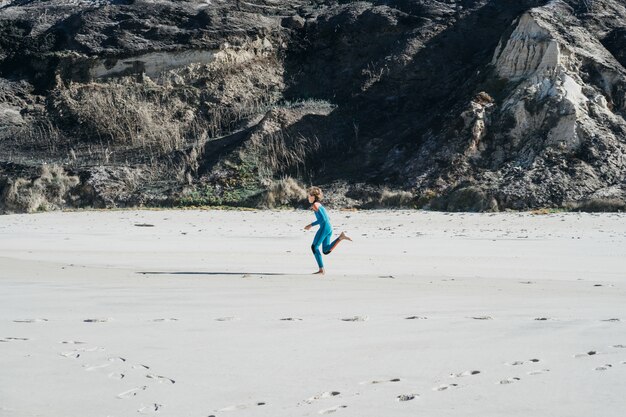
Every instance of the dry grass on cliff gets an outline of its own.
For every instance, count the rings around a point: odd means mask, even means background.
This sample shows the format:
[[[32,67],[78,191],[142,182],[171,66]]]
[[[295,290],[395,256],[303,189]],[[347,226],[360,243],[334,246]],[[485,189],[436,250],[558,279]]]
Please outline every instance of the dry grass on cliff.
[[[57,165],[42,165],[39,176],[34,179],[18,178],[7,186],[2,197],[6,211],[15,212],[25,212],[46,211],[58,209],[62,208],[66,203],[65,199],[69,190],[79,183],[78,177],[68,175],[63,168]]]
[[[186,141],[186,136],[192,133],[198,134],[202,131],[195,116],[184,103],[160,91],[152,91],[147,87],[138,85],[108,84],[91,83],[83,85],[72,85],[60,93],[62,105],[78,123],[78,128],[82,136],[101,142],[153,149],[158,152],[170,152],[181,148]]]
[[[315,100],[288,102],[273,105],[256,127],[248,146],[245,152],[252,157],[260,168],[260,175],[266,178],[272,178],[283,175],[293,176],[299,178],[310,178],[312,165],[316,163],[319,154],[323,147],[323,143],[317,135],[319,132],[308,128],[307,123],[299,124],[305,116],[310,115],[328,114],[334,109],[333,105],[325,101]]]
[[[124,77],[81,83],[76,82],[58,83],[53,95],[52,106],[48,106],[20,131],[14,135],[17,143],[35,149],[58,153],[56,160],[67,162],[121,163],[140,160],[153,162],[162,156],[211,138],[221,137],[246,126],[248,122],[265,113],[275,106],[282,86],[278,62],[273,58],[248,53],[249,57],[242,61],[217,60],[210,65],[193,64],[186,67],[166,72],[155,82],[149,78]]]
[[[192,87],[184,88],[170,86],[150,85],[125,82],[110,82],[106,83],[74,84],[59,92],[58,106],[64,119],[77,121],[79,134],[84,140],[100,143],[109,143],[115,146],[125,146],[147,149],[152,153],[162,154],[181,149],[192,142],[231,133],[244,120],[254,115],[264,113],[270,106],[266,97],[243,100],[227,105],[205,101],[201,98],[201,91]]]
[[[52,123],[49,119],[38,119],[24,125],[15,135],[19,141],[21,141],[42,146],[54,153],[62,139],[62,134],[56,125]]]
[[[571,211],[588,212],[592,213],[599,212],[622,212],[626,211],[626,203],[624,200],[617,198],[594,198],[575,203],[566,204],[565,208]]]
[[[238,127],[240,123],[254,116],[266,113],[282,96],[281,92],[284,87],[281,60],[273,54],[267,55],[257,51],[263,51],[262,41],[255,41],[252,46],[240,48],[227,48],[217,53],[215,61],[208,64],[193,64],[163,73],[156,83],[166,90],[185,88],[197,95],[203,114],[206,118],[209,137],[216,137],[228,134]]]
[[[307,158],[316,153],[320,148],[320,140],[315,136],[310,138],[299,135],[295,138],[284,134],[280,130],[263,136],[263,141],[259,143],[257,148],[260,160],[264,162],[264,168],[271,173],[294,171],[299,176],[304,173],[306,166]]]
[[[286,177],[282,179],[273,181],[268,187],[261,200],[258,206],[265,208],[274,208],[282,206],[293,206],[305,201],[307,194],[305,187],[296,180],[290,177]]]

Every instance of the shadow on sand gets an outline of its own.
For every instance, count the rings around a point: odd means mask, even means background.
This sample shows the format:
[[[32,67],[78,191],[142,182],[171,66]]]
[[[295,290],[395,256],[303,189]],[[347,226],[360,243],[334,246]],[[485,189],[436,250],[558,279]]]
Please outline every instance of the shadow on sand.
[[[243,276],[247,275],[252,276],[252,275],[259,276],[276,276],[299,275],[303,275],[301,274],[272,273],[254,272],[213,272],[191,271],[141,271],[136,274],[149,275],[238,275]]]

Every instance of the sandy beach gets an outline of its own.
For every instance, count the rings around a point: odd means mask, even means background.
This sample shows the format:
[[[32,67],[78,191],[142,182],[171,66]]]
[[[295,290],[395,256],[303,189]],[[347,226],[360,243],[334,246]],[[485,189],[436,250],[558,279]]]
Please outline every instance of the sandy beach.
[[[336,233],[346,229],[355,242],[343,242],[325,260],[328,273],[323,277],[313,276],[316,266],[310,247],[314,232],[302,229],[315,218],[308,211],[130,211],[50,213],[0,216],[0,417],[121,417],[148,414],[177,417],[246,416],[289,417],[327,415],[362,417],[397,416],[622,417],[626,406],[626,215],[561,213],[541,215],[527,213],[453,214],[412,211],[329,211]]]

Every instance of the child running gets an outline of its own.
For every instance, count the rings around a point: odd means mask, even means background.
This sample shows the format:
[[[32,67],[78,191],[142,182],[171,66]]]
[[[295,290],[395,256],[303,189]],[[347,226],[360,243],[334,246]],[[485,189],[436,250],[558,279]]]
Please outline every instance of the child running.
[[[319,270],[313,274],[325,274],[322,258],[319,248],[321,243],[324,255],[329,255],[341,240],[346,240],[353,241],[343,232],[331,244],[330,240],[332,236],[332,228],[326,210],[320,203],[323,197],[321,189],[317,187],[311,187],[308,191],[308,200],[311,204],[317,220],[309,225],[305,226],[305,230],[309,230],[316,225],[320,226],[314,238],[311,248],[318,265]]]

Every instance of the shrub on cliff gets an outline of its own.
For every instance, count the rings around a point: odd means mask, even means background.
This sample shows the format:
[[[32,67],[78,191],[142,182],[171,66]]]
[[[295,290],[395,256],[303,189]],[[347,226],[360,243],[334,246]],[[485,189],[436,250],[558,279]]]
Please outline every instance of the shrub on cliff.
[[[75,176],[68,175],[63,168],[57,165],[43,165],[40,170],[39,177],[33,179],[21,178],[7,181],[0,196],[0,212],[29,212],[55,210],[60,209],[66,206],[66,199],[70,190],[74,187],[79,184],[79,179]]]

